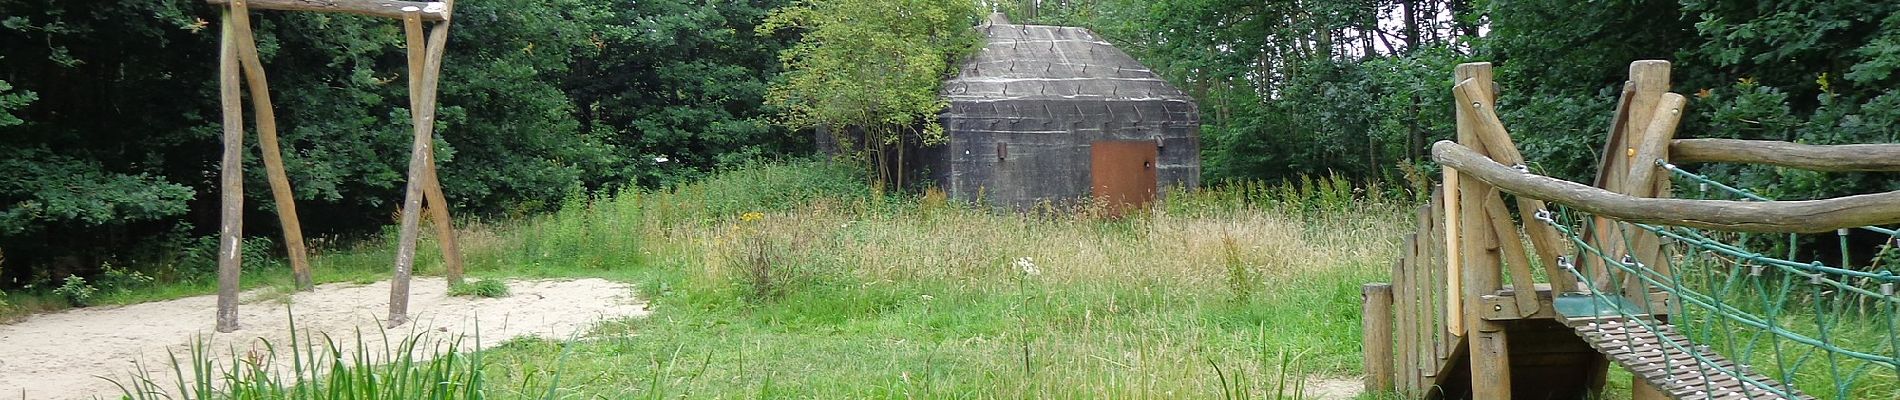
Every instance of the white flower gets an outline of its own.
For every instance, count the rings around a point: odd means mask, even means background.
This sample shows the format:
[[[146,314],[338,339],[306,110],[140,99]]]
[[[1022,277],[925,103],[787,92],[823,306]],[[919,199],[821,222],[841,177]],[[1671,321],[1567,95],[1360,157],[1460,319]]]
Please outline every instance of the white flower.
[[[1034,263],[1032,257],[1022,257],[1015,260],[1015,266],[1024,274],[1028,276],[1039,276],[1041,272]]]
[[[934,296],[932,296],[928,294],[922,294],[921,296],[920,294],[920,299],[925,302],[930,302],[928,301],[934,300]]]
[[[659,163],[665,163],[671,161],[669,160],[671,159],[666,156],[662,155],[663,156],[658,156],[653,158],[654,162]]]

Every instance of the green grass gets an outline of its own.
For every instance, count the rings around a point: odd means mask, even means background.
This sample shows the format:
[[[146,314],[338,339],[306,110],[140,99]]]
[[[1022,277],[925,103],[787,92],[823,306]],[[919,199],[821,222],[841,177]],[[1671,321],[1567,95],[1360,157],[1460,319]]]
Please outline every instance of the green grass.
[[[535,381],[559,350],[574,354],[561,363],[564,393],[590,398],[733,397],[911,397],[944,398],[1206,397],[1269,398],[1294,395],[1309,376],[1352,377],[1359,373],[1359,285],[1384,279],[1397,246],[1390,229],[1406,220],[1398,205],[1358,200],[1316,207],[1284,207],[1297,199],[1223,192],[1180,193],[1158,212],[1113,220],[1088,217],[1090,210],[1025,216],[974,209],[928,195],[918,198],[885,197],[858,190],[818,196],[790,195],[791,201],[716,202],[754,182],[795,182],[812,171],[770,167],[667,190],[594,202],[562,222],[575,230],[546,232],[580,238],[593,220],[644,221],[614,240],[639,240],[643,264],[633,278],[655,308],[654,316],[619,322],[565,348],[554,342],[523,343],[488,353],[492,381]],[[1027,257],[1039,273],[1026,275],[1015,261]]]
[[[448,293],[453,296],[464,296],[488,298],[498,298],[510,296],[510,291],[504,282],[498,279],[485,279],[450,285]]]
[[[135,374],[106,377],[120,389],[123,400],[191,399],[328,400],[412,399],[455,400],[486,398],[482,352],[464,353],[464,339],[433,339],[420,334],[403,336],[393,344],[379,348],[366,344],[364,332],[355,332],[354,342],[306,332],[299,337],[293,321],[290,343],[262,342],[262,350],[218,352],[202,338],[191,345],[185,355],[171,353],[169,359],[173,379],[169,381],[137,369]],[[321,347],[303,345],[322,341]],[[389,330],[370,334],[390,335]],[[479,348],[479,337],[473,343]]]
[[[570,200],[557,213],[504,223],[465,223],[459,236],[471,275],[489,281],[514,278],[599,277],[635,283],[655,312],[649,317],[616,321],[573,341],[519,340],[479,353],[489,395],[501,397],[610,398],[712,397],[906,397],[961,398],[1085,397],[1294,398],[1312,376],[1355,379],[1359,372],[1359,286],[1385,280],[1410,215],[1401,203],[1358,198],[1350,186],[1331,179],[1287,186],[1235,185],[1219,190],[1174,193],[1150,212],[1112,220],[1087,207],[1016,215],[945,200],[939,192],[914,197],[878,194],[848,167],[797,162],[754,166],[667,189]],[[320,250],[312,259],[318,282],[365,282],[384,278],[393,255],[387,242]],[[98,303],[133,302],[211,293],[210,281],[161,285],[105,296]],[[276,265],[246,270],[246,287],[290,287],[288,270]],[[419,250],[418,273],[437,273],[441,264],[431,241]],[[1038,272],[1027,275],[1016,260],[1027,258]]]

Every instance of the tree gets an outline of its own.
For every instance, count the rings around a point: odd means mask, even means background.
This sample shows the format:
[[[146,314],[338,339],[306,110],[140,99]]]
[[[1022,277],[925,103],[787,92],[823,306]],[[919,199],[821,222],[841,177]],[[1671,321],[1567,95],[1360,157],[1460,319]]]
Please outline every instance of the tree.
[[[954,62],[976,48],[980,38],[972,28],[979,19],[974,2],[966,0],[803,0],[797,4],[774,11],[758,29],[761,34],[792,30],[802,35],[797,43],[779,54],[786,70],[768,92],[768,103],[781,109],[779,123],[794,130],[828,127],[845,144],[851,140],[841,133],[860,129],[881,182],[902,183],[900,162],[887,156],[886,147],[901,149],[907,139],[931,143],[941,141],[944,130],[934,119],[948,104],[937,95],[942,80],[954,71]]]
[[[764,105],[768,83],[781,70],[777,55],[797,37],[787,34],[762,34],[756,29],[769,11],[787,4],[789,0],[743,1],[649,0],[625,3],[608,25],[592,38],[601,50],[575,60],[574,77],[563,82],[583,132],[598,135],[628,158],[614,175],[633,177],[644,184],[663,184],[714,168],[735,165],[753,159],[808,152],[809,139],[792,136],[770,120],[771,111]]]

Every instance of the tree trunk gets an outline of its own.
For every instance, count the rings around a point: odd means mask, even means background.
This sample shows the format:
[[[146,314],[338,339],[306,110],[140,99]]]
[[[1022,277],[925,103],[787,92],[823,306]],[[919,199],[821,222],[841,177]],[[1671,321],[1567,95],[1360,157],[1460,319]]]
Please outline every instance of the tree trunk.
[[[1418,47],[1420,40],[1420,35],[1417,12],[1418,0],[1406,0],[1401,3],[1404,25],[1405,48],[1396,52],[1402,54],[1409,54]]]

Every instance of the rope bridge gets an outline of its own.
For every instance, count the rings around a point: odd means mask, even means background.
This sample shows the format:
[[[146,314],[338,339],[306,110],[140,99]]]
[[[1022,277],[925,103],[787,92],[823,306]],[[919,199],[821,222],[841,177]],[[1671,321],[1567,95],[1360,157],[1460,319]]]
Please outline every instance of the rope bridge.
[[[1459,141],[1436,143],[1433,157],[1445,166],[1445,182],[1419,212],[1417,232],[1407,235],[1390,284],[1367,284],[1365,330],[1366,390],[1426,398],[1595,398],[1603,389],[1612,363],[1631,374],[1633,399],[1837,399],[1900,398],[1900,275],[1900,234],[1878,225],[1900,223],[1900,192],[1794,202],[1777,201],[1677,167],[1673,162],[1741,162],[1828,171],[1900,171],[1900,145],[1809,146],[1789,143],[1672,138],[1687,99],[1668,91],[1668,62],[1637,61],[1622,95],[1596,182],[1590,186],[1532,174],[1496,115],[1489,63],[1460,64],[1455,80]],[[1838,262],[1807,261],[1799,233],[1832,232],[1840,239]],[[1854,247],[1849,240],[1852,229],[1882,240],[1871,249]],[[1693,183],[1690,199],[1669,198],[1676,183]],[[1773,255],[1751,249],[1777,247],[1786,253]]]
[[[1678,398],[1725,398],[1734,393],[1750,398],[1815,398],[1854,399],[1895,397],[1900,373],[1900,300],[1893,292],[1900,280],[1889,260],[1900,240],[1894,230],[1870,226],[1857,228],[1887,236],[1865,269],[1830,267],[1822,262],[1794,262],[1799,236],[1786,234],[1788,253],[1783,259],[1749,250],[1743,243],[1772,239],[1660,225],[1617,223],[1636,229],[1613,229],[1619,232],[1644,232],[1665,238],[1669,248],[1662,271],[1626,256],[1611,255],[1583,238],[1595,219],[1574,211],[1538,212],[1535,218],[1559,231],[1578,249],[1576,257],[1594,259],[1610,267],[1609,281],[1640,280],[1646,288],[1677,300],[1660,310],[1603,292],[1565,296],[1556,300],[1557,311],[1585,332],[1585,339],[1612,357],[1632,358],[1617,361],[1665,383],[1660,389]],[[1707,198],[1712,187],[1727,195],[1757,201],[1771,200],[1666,164],[1662,166],[1683,179],[1697,181],[1699,198]],[[1582,273],[1568,257],[1559,266],[1585,286],[1596,287],[1600,278]],[[1848,229],[1838,230],[1842,264],[1854,259],[1847,241]],[[1617,237],[1627,245],[1634,241],[1631,234]],[[1674,316],[1666,322],[1652,315]]]

